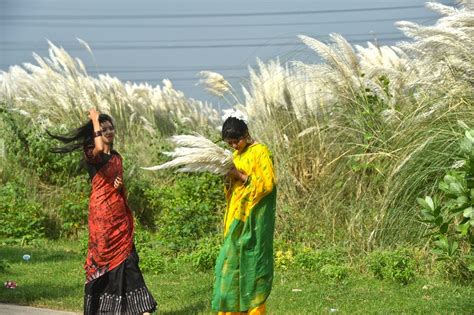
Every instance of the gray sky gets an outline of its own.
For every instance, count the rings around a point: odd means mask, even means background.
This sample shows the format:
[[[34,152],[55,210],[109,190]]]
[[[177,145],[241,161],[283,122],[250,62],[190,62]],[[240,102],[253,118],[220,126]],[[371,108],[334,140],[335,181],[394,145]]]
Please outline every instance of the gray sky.
[[[239,84],[246,84],[248,76],[247,65],[254,65],[257,58],[267,60],[279,57],[281,61],[292,60],[317,61],[315,55],[295,38],[299,33],[325,40],[329,33],[340,33],[356,45],[377,39],[380,44],[393,44],[403,39],[403,35],[394,26],[394,21],[407,20],[427,25],[435,23],[437,15],[424,7],[425,0],[274,0],[270,1],[254,0],[133,0],[80,0],[0,0],[0,70],[7,70],[9,66],[33,61],[32,51],[44,56],[48,53],[46,38],[67,49],[70,54],[83,60],[92,76],[98,73],[108,73],[121,79],[138,82],[146,81],[154,85],[166,78],[171,79],[175,88],[181,90],[189,97],[212,102],[218,106],[221,101],[207,94],[197,83],[197,73],[202,70],[209,70],[221,73],[240,91]],[[95,61],[76,40],[77,36],[88,42],[94,53]],[[455,0],[442,0],[438,2],[452,5]]]

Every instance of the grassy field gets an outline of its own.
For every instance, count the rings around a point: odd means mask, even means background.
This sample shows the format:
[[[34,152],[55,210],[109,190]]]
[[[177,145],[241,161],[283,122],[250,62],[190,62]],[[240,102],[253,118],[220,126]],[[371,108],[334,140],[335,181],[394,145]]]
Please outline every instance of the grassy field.
[[[405,286],[396,283],[377,280],[357,273],[342,282],[331,281],[310,273],[289,270],[277,271],[273,291],[268,302],[268,314],[322,314],[334,312],[346,314],[472,314],[474,310],[474,287],[445,282],[435,278],[420,278],[413,283]],[[0,248],[0,260],[6,261],[10,266],[0,273],[2,282],[13,279],[19,286],[15,289],[0,288],[0,302],[75,311],[80,312],[82,307],[82,297],[84,277],[82,268],[83,256],[76,242],[46,242],[40,246],[26,247],[2,244]],[[212,272],[195,272],[191,266],[183,265],[175,272],[156,275],[145,274],[146,281],[159,304],[160,314],[188,314],[211,313],[209,308],[212,291]],[[24,254],[32,255],[30,261],[26,262],[21,259]]]

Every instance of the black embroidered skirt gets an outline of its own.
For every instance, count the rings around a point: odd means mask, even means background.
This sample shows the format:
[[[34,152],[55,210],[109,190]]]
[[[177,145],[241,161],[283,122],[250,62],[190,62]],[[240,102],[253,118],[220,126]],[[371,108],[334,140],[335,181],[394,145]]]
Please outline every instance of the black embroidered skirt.
[[[134,247],[132,251],[125,261],[116,268],[93,280],[86,284],[85,288],[84,305],[84,315],[109,314],[131,314],[129,315],[141,314],[145,312],[155,312],[157,303],[147,288],[138,265],[139,259]]]

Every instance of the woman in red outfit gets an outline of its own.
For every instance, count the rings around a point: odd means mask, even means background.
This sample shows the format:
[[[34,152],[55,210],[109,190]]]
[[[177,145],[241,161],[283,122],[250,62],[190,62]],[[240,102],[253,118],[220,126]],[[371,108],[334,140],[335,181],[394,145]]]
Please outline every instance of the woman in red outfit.
[[[48,132],[50,136],[67,144],[63,147],[53,149],[52,152],[65,153],[83,148],[85,160],[92,184],[89,207],[89,232],[88,251],[85,265],[86,277],[84,304],[84,314],[141,314],[155,311],[157,304],[146,286],[138,265],[139,260],[134,246],[133,237],[134,230],[132,213],[128,206],[123,179],[122,157],[113,149],[113,143],[115,131],[111,117],[92,109],[89,112],[90,121],[67,136],[52,135]]]

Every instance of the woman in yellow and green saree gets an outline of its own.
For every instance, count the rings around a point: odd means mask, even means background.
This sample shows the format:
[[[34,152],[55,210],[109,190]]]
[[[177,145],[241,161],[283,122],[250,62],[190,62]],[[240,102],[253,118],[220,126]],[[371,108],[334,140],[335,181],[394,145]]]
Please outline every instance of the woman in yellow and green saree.
[[[265,303],[271,291],[273,278],[273,239],[275,219],[276,199],[276,191],[275,178],[271,154],[265,145],[253,141],[249,135],[246,123],[241,119],[234,117],[229,117],[224,123],[222,130],[222,138],[235,149],[233,156],[234,166],[228,174],[228,183],[225,190],[227,204],[224,222],[224,241],[216,262],[214,291],[212,302],[212,309],[221,315],[240,314],[265,314]]]

